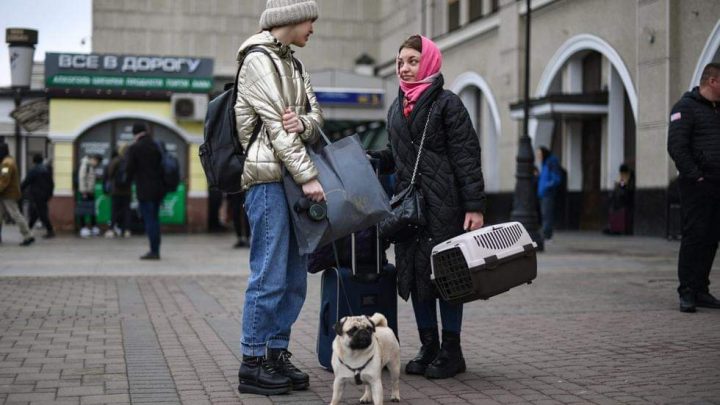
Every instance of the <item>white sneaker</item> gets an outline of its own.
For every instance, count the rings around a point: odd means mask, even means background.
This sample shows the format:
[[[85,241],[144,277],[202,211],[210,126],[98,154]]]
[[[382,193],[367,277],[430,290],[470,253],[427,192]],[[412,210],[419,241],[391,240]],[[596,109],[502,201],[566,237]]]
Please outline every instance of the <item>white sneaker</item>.
[[[80,237],[83,238],[88,238],[91,236],[91,232],[89,228],[85,227],[83,227],[80,231]]]
[[[96,225],[94,228],[93,226],[91,233],[92,231],[92,236],[99,236],[100,234],[100,230]]]
[[[104,235],[105,238],[114,238],[116,235],[115,231],[111,229],[110,229],[106,231]]]
[[[125,230],[123,234],[123,237],[126,238],[130,238],[131,236],[131,232],[129,230]]]

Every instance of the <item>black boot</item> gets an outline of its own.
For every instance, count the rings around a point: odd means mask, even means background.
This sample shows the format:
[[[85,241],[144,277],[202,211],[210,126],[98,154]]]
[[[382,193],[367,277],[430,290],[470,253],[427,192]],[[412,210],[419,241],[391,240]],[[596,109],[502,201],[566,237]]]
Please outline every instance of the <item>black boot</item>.
[[[442,335],[442,343],[440,351],[438,355],[435,359],[427,368],[424,376],[428,378],[441,379],[454,377],[455,375],[466,371],[465,361],[463,357],[460,345],[460,334],[443,330]]]
[[[687,289],[680,292],[679,295],[680,311],[687,313],[692,313],[696,312],[696,295],[694,291]]]
[[[436,328],[429,328],[427,329],[419,329],[419,335],[421,343],[421,347],[416,357],[407,364],[405,370],[406,374],[424,375],[429,364],[436,358],[440,348],[438,332]]]
[[[290,352],[284,349],[268,349],[267,358],[268,356],[268,361],[272,362],[274,368],[282,375],[289,378],[291,381],[293,390],[306,390],[309,386],[309,375],[303,372],[291,363],[289,359],[292,355]]]
[[[273,395],[284,394],[290,392],[292,388],[290,379],[280,374],[278,370],[274,368],[272,363],[267,361],[261,357],[256,357],[244,356],[238,373],[239,381],[238,389],[240,393],[249,393],[261,395]]]

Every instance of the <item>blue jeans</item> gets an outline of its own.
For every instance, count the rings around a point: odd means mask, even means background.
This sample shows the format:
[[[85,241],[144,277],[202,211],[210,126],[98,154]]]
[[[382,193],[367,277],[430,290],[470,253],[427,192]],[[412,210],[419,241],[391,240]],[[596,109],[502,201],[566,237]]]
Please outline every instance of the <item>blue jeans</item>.
[[[145,227],[145,231],[148,237],[150,245],[150,253],[159,254],[161,238],[160,235],[160,229],[159,216],[160,202],[152,201],[139,201],[139,207]]]
[[[415,294],[411,294],[412,304],[418,329],[437,329],[437,302],[439,301],[442,326],[442,330],[453,332],[460,334],[462,324],[463,304],[451,304],[441,299],[439,300],[436,299],[424,301],[420,301],[416,299]]]
[[[290,216],[282,183],[268,183],[253,186],[246,192],[245,205],[251,229],[250,274],[246,291],[243,311],[241,347],[243,356],[264,356],[267,348],[287,350],[292,326],[298,317],[305,299],[307,286],[307,255],[299,255],[299,250],[290,220]]]
[[[553,237],[554,223],[555,199],[556,200],[557,189],[551,188],[546,190],[540,202],[541,206],[542,226],[543,235],[544,239],[550,239]]]

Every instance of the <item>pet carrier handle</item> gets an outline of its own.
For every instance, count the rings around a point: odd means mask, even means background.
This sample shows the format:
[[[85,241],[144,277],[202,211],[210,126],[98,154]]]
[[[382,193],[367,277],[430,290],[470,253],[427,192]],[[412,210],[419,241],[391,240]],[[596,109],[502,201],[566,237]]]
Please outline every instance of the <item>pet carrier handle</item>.
[[[429,110],[426,122],[424,128],[418,152],[418,156],[417,156],[411,180],[410,185],[414,185],[417,171],[418,169],[421,156],[428,126],[432,112],[434,108],[435,103],[434,101]]]

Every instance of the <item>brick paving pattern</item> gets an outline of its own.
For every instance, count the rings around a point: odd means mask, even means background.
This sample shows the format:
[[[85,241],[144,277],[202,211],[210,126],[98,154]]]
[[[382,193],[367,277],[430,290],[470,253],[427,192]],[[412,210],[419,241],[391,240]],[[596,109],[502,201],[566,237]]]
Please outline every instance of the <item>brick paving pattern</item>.
[[[163,238],[163,261],[156,263],[139,262],[135,257],[144,251],[145,240],[140,237],[118,241],[64,237],[20,249],[14,227],[5,227],[0,252],[0,404],[310,404],[329,403],[333,375],[319,367],[315,353],[319,299],[319,275],[310,275],[307,301],[292,338],[293,361],[312,376],[310,390],[267,398],[240,394],[236,391],[242,300],[247,277],[247,250],[232,250],[230,236],[170,236]],[[539,277],[532,285],[519,287],[496,298],[466,305],[462,337],[468,371],[453,379],[437,381],[402,374],[401,397],[408,404],[632,404],[655,403],[720,404],[720,310],[699,309],[697,314],[681,314],[677,309],[675,271],[678,243],[648,238],[609,238],[592,234],[561,232],[539,259]],[[413,357],[419,347],[411,307],[400,299],[399,322],[403,364]],[[358,403],[360,388],[347,385],[343,403]],[[713,287],[720,284],[720,263],[712,273]]]

